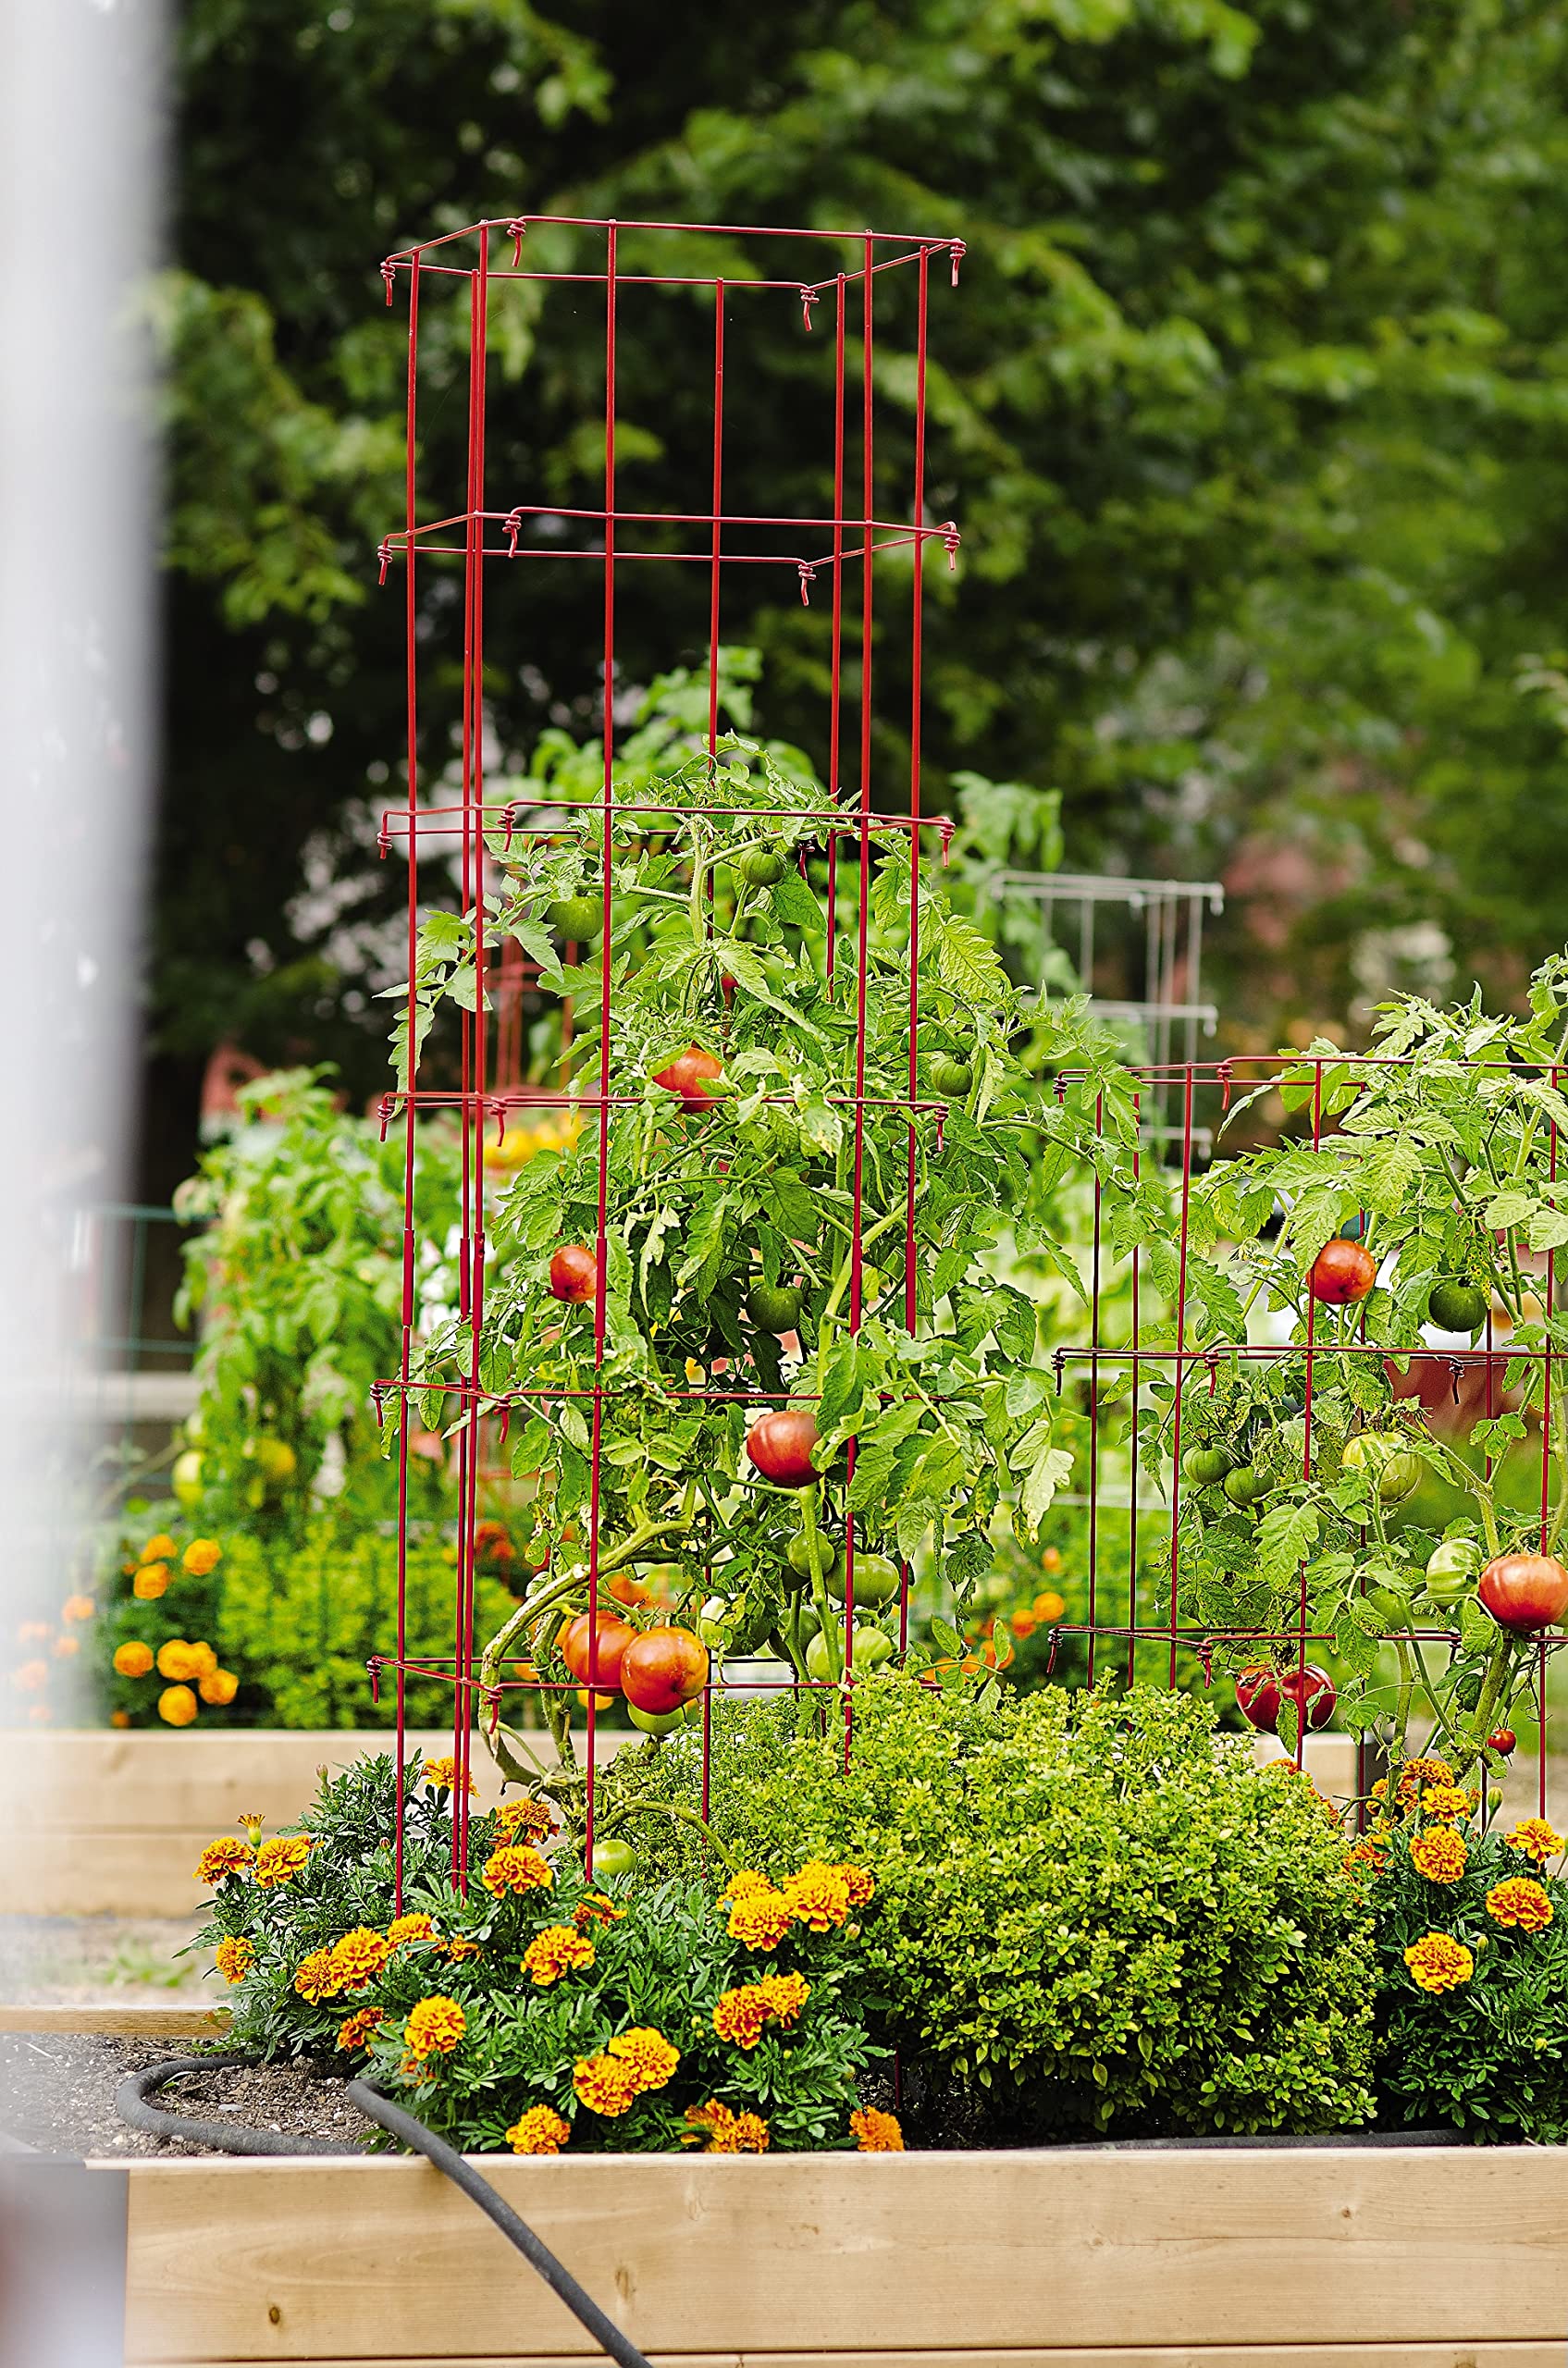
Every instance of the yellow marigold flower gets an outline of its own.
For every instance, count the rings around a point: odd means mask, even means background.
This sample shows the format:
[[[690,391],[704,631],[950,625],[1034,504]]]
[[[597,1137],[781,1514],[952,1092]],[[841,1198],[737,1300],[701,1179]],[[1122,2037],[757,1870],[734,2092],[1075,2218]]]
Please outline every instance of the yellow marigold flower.
[[[483,1954],[482,1944],[469,1936],[458,1933],[443,1943],[438,1942],[438,1952],[454,1963],[481,1957]]]
[[[212,1539],[199,1538],[191,1542],[181,1558],[182,1567],[191,1575],[198,1577],[205,1576],[216,1566],[222,1556],[222,1548]],[[170,1545],[168,1551],[174,1550]]]
[[[661,2088],[670,2080],[680,2061],[680,2052],[658,2030],[650,2027],[636,2027],[609,2041],[607,2054],[628,2067],[636,2080],[637,2092]]]
[[[230,1986],[238,1985],[245,1977],[254,1961],[254,1946],[250,1937],[240,1935],[226,1938],[218,1943],[215,1955],[216,1967]]]
[[[466,2021],[463,2006],[447,1995],[436,1994],[419,2001],[410,2012],[405,2026],[404,2041],[410,2057],[422,2064],[432,2053],[451,2054],[463,2036]]]
[[[290,1881],[303,1869],[313,1845],[310,1836],[274,1837],[261,1845],[256,1854],[255,1879],[260,1887],[269,1887]]]
[[[773,1887],[767,1877],[753,1869],[744,1868],[735,1874],[719,1895],[719,1905],[725,1906],[745,1897],[763,1895],[772,1893]]]
[[[187,1677],[194,1681],[204,1681],[216,1673],[218,1666],[216,1652],[208,1642],[197,1641],[189,1645],[187,1652]]]
[[[384,2019],[383,2010],[376,2006],[366,2006],[349,2015],[340,2026],[335,2045],[340,2052],[354,2052],[363,2049],[370,2036]]]
[[[211,1672],[200,1678],[198,1689],[202,1700],[209,1705],[226,1707],[233,1701],[238,1691],[239,1682],[236,1674],[216,1667]]]
[[[789,2029],[796,2020],[811,1991],[803,1975],[796,1973],[784,1976],[770,1975],[754,1983],[723,1992],[711,2018],[718,2037],[748,2051],[756,2047],[767,2024],[773,2020]]]
[[[1508,1845],[1524,1852],[1538,1864],[1544,1864],[1547,1858],[1558,1855],[1564,1847],[1563,1840],[1545,1819],[1535,1818],[1524,1819],[1504,1837]]]
[[[166,1533],[157,1533],[143,1545],[138,1559],[143,1565],[168,1560],[178,1553],[177,1540]]]
[[[605,1895],[591,1892],[584,1894],[573,1912],[573,1922],[579,1931],[586,1930],[592,1923],[608,1924],[625,1919],[626,1910],[618,1906]]]
[[[173,1727],[186,1726],[192,1722],[198,1715],[197,1698],[187,1684],[179,1684],[167,1686],[160,1695],[157,1705],[158,1716]]]
[[[455,1791],[457,1782],[457,1770],[455,1758],[451,1754],[425,1759],[423,1766],[423,1780],[437,1790]],[[476,1787],[471,1777],[467,1780],[466,1790],[471,1795],[476,1792]]]
[[[412,1912],[394,1918],[388,1928],[387,1939],[390,1948],[395,1949],[418,1941],[436,1941],[437,1930],[433,1918],[426,1912]]]
[[[1454,1781],[1451,1766],[1439,1757],[1414,1757],[1403,1763],[1401,1772],[1401,1786],[1408,1782],[1451,1786]]]
[[[1418,1835],[1411,1843],[1410,1853],[1412,1861],[1420,1874],[1430,1882],[1447,1885],[1460,1881],[1467,1863],[1467,1850],[1463,1839],[1449,1826],[1442,1826],[1435,1831]]]
[[[241,1873],[253,1865],[255,1854],[251,1845],[234,1836],[223,1836],[204,1847],[193,1875],[194,1880],[211,1888],[228,1876]]]
[[[191,1648],[186,1640],[178,1638],[167,1641],[159,1648],[156,1659],[157,1671],[161,1676],[171,1681],[187,1682],[197,1673],[191,1668],[189,1659]]]
[[[1529,1878],[1512,1878],[1500,1882],[1487,1893],[1486,1901],[1488,1911],[1499,1924],[1532,1932],[1542,1930],[1553,1918],[1554,1910],[1552,1902],[1542,1885]]]
[[[132,1582],[133,1596],[142,1600],[156,1600],[164,1595],[169,1583],[169,1575],[167,1564],[155,1562],[137,1570]]]
[[[1471,1950],[1446,1934],[1430,1933],[1403,1952],[1404,1960],[1417,1987],[1433,1995],[1468,1983],[1475,1968]]]
[[[117,1673],[128,1678],[139,1678],[147,1674],[154,1666],[154,1656],[150,1646],[141,1640],[130,1640],[117,1646],[113,1658],[113,1666]]]
[[[748,1892],[733,1901],[726,1929],[730,1936],[755,1950],[772,1948],[783,1939],[796,1920],[796,1908],[785,1893],[770,1890],[759,1893]]]
[[[759,1986],[767,1992],[772,2016],[787,2028],[796,2023],[810,1993],[810,1987],[802,1974],[769,1975]]]
[[[595,1964],[595,1943],[570,1926],[552,1925],[540,1931],[528,1945],[522,1958],[522,1967],[537,1986],[549,1986],[569,1970],[586,1969]]]
[[[94,1616],[96,1608],[93,1597],[80,1594],[71,1594],[62,1606],[61,1618],[67,1622],[85,1622]]]
[[[1439,1820],[1452,1820],[1468,1814],[1473,1806],[1470,1794],[1463,1788],[1451,1785],[1433,1785],[1426,1789],[1422,1798],[1422,1806],[1426,1816]]]
[[[683,2146],[706,2141],[705,2151],[715,2153],[765,2152],[770,2143],[769,2125],[759,2115],[748,2111],[737,2115],[720,2100],[710,2098],[703,2104],[687,2108],[684,2117],[687,2127],[681,2139]]]
[[[333,1970],[340,1988],[351,1990],[364,1987],[383,1970],[393,1951],[388,1938],[376,1929],[360,1927],[343,1935],[333,1947],[331,1954]]]
[[[574,2090],[580,2103],[589,2110],[605,2117],[615,2117],[625,2112],[640,2092],[641,2085],[634,2066],[602,2053],[576,2061],[574,2075]]]
[[[859,2152],[905,2152],[901,2125],[895,2115],[867,2107],[851,2113],[849,2126]]]
[[[833,1870],[846,1881],[851,1907],[857,1907],[866,1905],[875,1893],[875,1880],[870,1871],[853,1864],[842,1863]]]
[[[556,1829],[550,1811],[542,1802],[529,1797],[501,1804],[497,1812],[497,1831],[507,1844],[538,1843],[552,1834]]]
[[[842,1868],[818,1861],[809,1861],[783,1883],[783,1893],[795,1918],[820,1934],[846,1921],[850,1904],[849,1883]]]
[[[293,1978],[292,1988],[309,2004],[318,2004],[337,1994],[342,1986],[333,1967],[331,1950],[324,1947],[309,1953],[302,1962]]]
[[[525,2111],[505,2134],[513,2152],[522,2155],[552,2155],[560,2153],[571,2135],[571,2125],[549,2106],[537,2105]]]
[[[552,1887],[554,1879],[549,1861],[534,1847],[504,1844],[493,1852],[485,1866],[482,1878],[485,1888],[499,1899],[508,1893],[522,1894],[533,1889]]]
[[[1364,1867],[1375,1874],[1382,1872],[1387,1864],[1387,1850],[1385,1843],[1370,1835],[1360,1840],[1346,1851],[1343,1863],[1347,1870]]]

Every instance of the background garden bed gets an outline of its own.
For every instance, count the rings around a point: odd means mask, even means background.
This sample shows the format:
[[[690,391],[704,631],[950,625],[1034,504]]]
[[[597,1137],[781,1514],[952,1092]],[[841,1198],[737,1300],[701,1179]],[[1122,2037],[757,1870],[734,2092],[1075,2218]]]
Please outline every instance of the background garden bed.
[[[980,2368],[1560,2368],[1568,2276],[1568,2158],[1559,2150],[1336,2149],[1306,2152],[1051,2152],[748,2158],[597,2158],[482,2163],[487,2175],[650,2357],[784,2368],[802,2365]],[[133,2164],[130,2178],[127,2361],[140,2368],[254,2362],[478,2363],[563,2362],[594,2354],[582,2330],[466,2199],[420,2162],[341,2160],[275,2164],[201,2161]]]

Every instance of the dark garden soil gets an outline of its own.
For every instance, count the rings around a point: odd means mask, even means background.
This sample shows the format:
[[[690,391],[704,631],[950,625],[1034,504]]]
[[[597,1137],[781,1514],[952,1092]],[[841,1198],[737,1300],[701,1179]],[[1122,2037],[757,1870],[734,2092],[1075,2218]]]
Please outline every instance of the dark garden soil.
[[[126,2076],[186,2051],[175,2042],[74,2035],[0,2033],[0,2140],[9,2139],[39,2151],[60,2155],[190,2156],[220,2151],[130,2128],[117,2115],[115,2092]],[[216,2066],[158,2092],[156,2103],[186,2116],[327,2141],[345,2153],[364,2151],[371,2128],[346,2098],[342,2080],[290,2066]]]

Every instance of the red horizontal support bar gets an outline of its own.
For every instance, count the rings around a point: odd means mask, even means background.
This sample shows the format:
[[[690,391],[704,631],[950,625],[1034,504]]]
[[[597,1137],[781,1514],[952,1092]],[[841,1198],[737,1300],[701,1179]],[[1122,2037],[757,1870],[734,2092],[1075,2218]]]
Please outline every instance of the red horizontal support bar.
[[[917,261],[920,253],[965,251],[965,242],[959,238],[875,231],[866,228],[852,230],[821,229],[791,226],[720,224],[613,217],[580,217],[541,214],[518,214],[494,218],[484,218],[386,257],[388,264],[407,265],[430,253],[462,240],[496,231],[514,237],[533,224],[586,229],[648,230],[700,236],[773,238],[801,240],[892,244],[911,249],[908,260]]]

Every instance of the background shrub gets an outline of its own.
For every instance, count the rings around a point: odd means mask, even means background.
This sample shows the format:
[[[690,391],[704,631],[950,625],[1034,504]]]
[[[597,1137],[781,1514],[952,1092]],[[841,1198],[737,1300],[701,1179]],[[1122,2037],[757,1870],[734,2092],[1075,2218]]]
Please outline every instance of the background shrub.
[[[966,2090],[975,2098],[978,2133],[1047,2138],[1110,2132],[1310,2131],[1352,2127],[1368,2117],[1373,1959],[1369,1915],[1329,1809],[1291,1769],[1257,1772],[1246,1741],[1218,1735],[1208,1706],[1151,1686],[1114,1698],[1053,1689],[989,1702],[966,1687],[939,1693],[890,1675],[857,1688],[854,1750],[846,1772],[839,1738],[796,1737],[787,1712],[737,1713],[711,1786],[715,1831],[764,1872],[806,1855],[856,1858],[876,1868],[879,1890],[865,1918],[870,1972],[885,2005],[887,2035],[932,2075],[933,2107],[949,2115]],[[696,1752],[683,1737],[664,1754],[662,1782],[689,1800]],[[661,1860],[685,1845],[662,1838],[648,1848]]]

